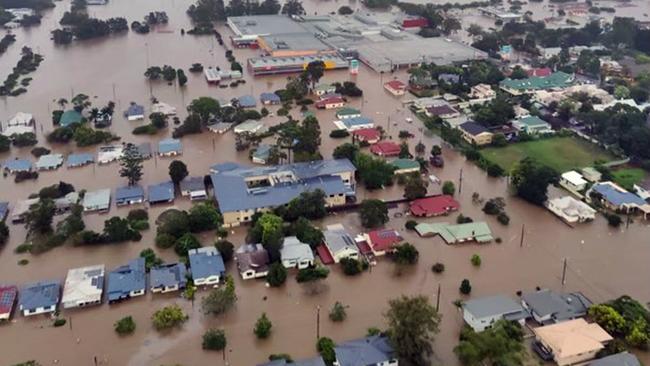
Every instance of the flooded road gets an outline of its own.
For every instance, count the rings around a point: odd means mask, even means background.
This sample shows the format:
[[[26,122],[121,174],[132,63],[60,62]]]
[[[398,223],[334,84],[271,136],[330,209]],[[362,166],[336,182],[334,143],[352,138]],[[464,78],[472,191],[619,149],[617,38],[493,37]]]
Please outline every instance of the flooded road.
[[[272,353],[290,353],[295,359],[315,355],[316,309],[321,306],[321,334],[339,341],[363,336],[369,326],[382,327],[387,300],[403,294],[425,294],[435,303],[435,294],[440,284],[443,321],[434,348],[441,365],[457,365],[453,351],[462,321],[453,303],[460,295],[457,288],[464,277],[472,280],[472,297],[500,293],[513,296],[517,290],[532,290],[537,286],[582,291],[596,303],[627,293],[646,303],[650,298],[650,287],[646,284],[650,273],[649,226],[644,222],[634,222],[628,229],[612,230],[603,218],[572,230],[548,212],[508,196],[506,180],[490,178],[455,152],[444,148],[445,168],[433,172],[442,179],[458,182],[462,168],[461,214],[486,221],[503,244],[447,246],[438,238],[423,239],[403,229],[406,217],[391,219],[389,226],[397,229],[420,250],[420,263],[397,277],[394,265],[383,258],[371,271],[356,278],[344,277],[338,268],[333,268],[325,291],[312,297],[291,277],[282,289],[268,289],[262,281],[241,281],[231,263],[228,270],[236,279],[238,301],[235,309],[222,317],[202,316],[198,298],[194,304],[175,296],[150,295],[114,306],[107,305],[62,313],[68,320],[67,326],[54,329],[45,317],[29,319],[14,315],[12,323],[0,326],[0,365],[35,359],[45,365],[92,365],[96,356],[100,364],[120,365],[205,364],[249,366],[263,361]],[[44,134],[53,129],[49,118],[58,98],[85,92],[100,109],[109,99],[117,102],[116,117],[110,129],[125,141],[155,143],[171,134],[171,127],[155,136],[133,136],[130,130],[145,122],[127,122],[120,114],[132,100],[149,108],[151,95],[178,108],[181,119],[188,102],[201,95],[225,100],[246,94],[257,95],[284,87],[286,76],[253,78],[245,73],[246,85],[224,89],[207,86],[202,75],[189,74],[188,86],[183,89],[160,82],[147,83],[143,75],[148,65],[168,65],[186,69],[195,62],[228,68],[223,49],[213,37],[180,36],[180,28],[191,28],[185,12],[190,2],[174,0],[135,1],[113,0],[108,6],[88,8],[95,17],[127,16],[129,23],[156,9],[168,12],[170,20],[167,31],[140,35],[134,33],[57,48],[49,38],[49,31],[55,28],[69,2],[57,2],[57,7],[45,15],[41,27],[15,31],[18,40],[0,59],[1,78],[14,66],[22,46],[26,44],[45,57],[25,95],[0,100],[0,120],[5,121],[18,111],[33,113],[37,121],[39,146],[46,146]],[[14,254],[13,249],[25,239],[24,227],[10,224],[11,240],[0,252],[0,282],[19,285],[42,279],[64,279],[68,268],[104,263],[109,270],[138,255],[141,250],[153,246],[154,230],[145,231],[141,242],[91,247],[63,246],[38,256]],[[420,139],[429,149],[440,139],[423,135],[420,122],[405,123],[408,113],[398,100],[383,90],[382,83],[394,76],[405,80],[405,73],[378,75],[364,67],[354,79],[346,71],[328,72],[322,81],[357,81],[365,96],[350,102],[396,138],[399,130],[407,130],[417,136],[409,141],[412,149]],[[43,172],[37,181],[14,184],[12,178],[0,178],[0,201],[14,202],[62,179],[79,189],[113,188],[127,184],[118,174],[118,164]],[[236,153],[232,134],[220,135],[206,134],[183,137],[183,158],[193,176],[206,174],[210,165],[227,161],[248,162],[248,153]],[[176,301],[191,315],[184,328],[162,335],[154,331],[149,320],[154,310]],[[485,198],[505,196],[511,223],[505,228],[471,202],[473,191]],[[229,340],[226,354],[201,351],[201,335],[210,327],[224,328]],[[330,157],[334,148],[344,141],[327,137],[333,128],[334,111],[316,111],[322,126],[322,156]],[[171,160],[158,158],[145,161],[143,186],[168,179],[167,166]],[[257,341],[252,331],[256,318],[265,311],[273,323],[273,335],[267,340]],[[138,327],[134,335],[119,338],[113,330],[113,322],[129,314],[135,318]],[[354,234],[362,231],[356,213],[331,215],[318,225],[341,222]],[[100,230],[104,221],[113,215],[125,216],[130,208],[112,208],[110,215],[91,214],[83,216],[88,228]],[[309,13],[334,11],[341,5],[359,6],[357,2],[314,1],[304,3]],[[349,305],[347,321],[333,324],[325,316],[336,300]],[[402,197],[402,187],[396,186],[373,192],[358,191],[359,199],[375,197],[385,199]],[[235,229],[227,239],[238,245],[244,242],[246,228]],[[2,160],[15,156],[31,157],[28,148],[13,150],[0,156]],[[242,64],[257,52],[250,50],[235,50],[235,55]],[[437,261],[446,264],[445,274],[435,276],[429,268]],[[172,250],[155,250],[166,262],[177,260]],[[481,268],[472,267],[469,258],[476,252],[484,260]],[[65,154],[79,150],[72,145],[48,146]],[[561,284],[562,262],[568,260],[567,284]],[[422,221],[429,222],[454,222],[456,215]],[[152,220],[168,206],[148,208]],[[186,209],[192,204],[178,197],[174,206]],[[213,233],[199,236],[206,246],[214,241]],[[525,223],[525,240],[520,248],[521,226]],[[25,266],[16,265],[24,257],[31,262]],[[441,187],[432,185],[429,192],[437,193]],[[230,31],[220,26],[225,40]],[[298,108],[291,112],[298,119]]]

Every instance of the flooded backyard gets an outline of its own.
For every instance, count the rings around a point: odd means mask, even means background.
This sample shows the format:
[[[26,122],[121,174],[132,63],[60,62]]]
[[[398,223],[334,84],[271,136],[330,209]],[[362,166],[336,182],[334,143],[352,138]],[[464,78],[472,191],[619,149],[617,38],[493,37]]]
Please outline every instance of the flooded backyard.
[[[334,266],[322,293],[310,296],[291,274],[284,288],[266,288],[263,281],[241,281],[232,262],[227,269],[235,278],[238,300],[235,309],[218,318],[201,314],[200,294],[193,303],[173,295],[148,295],[119,304],[63,312],[69,323],[56,329],[46,317],[24,318],[16,313],[10,323],[0,326],[0,365],[35,359],[45,365],[92,365],[96,356],[98,364],[123,365],[256,365],[274,353],[290,353],[294,359],[314,356],[315,351],[317,307],[321,307],[320,334],[340,341],[364,336],[368,327],[384,327],[382,314],[387,308],[387,301],[403,294],[424,294],[435,304],[437,288],[441,287],[440,309],[443,319],[434,347],[440,365],[457,365],[452,349],[457,342],[462,319],[453,302],[461,297],[457,288],[464,277],[472,281],[472,296],[506,294],[514,297],[517,290],[532,290],[537,286],[569,291],[581,291],[596,303],[627,293],[645,303],[650,300],[650,226],[639,219],[627,228],[611,229],[604,218],[572,229],[549,212],[509,196],[506,179],[488,178],[485,173],[454,151],[444,147],[445,168],[431,171],[443,180],[462,181],[462,191],[457,194],[462,214],[488,223],[502,244],[449,246],[439,238],[421,238],[403,227],[408,217],[394,214],[406,211],[405,205],[391,210],[389,226],[396,229],[421,252],[418,265],[399,274],[389,259],[380,259],[372,270],[357,277],[347,277]],[[224,49],[213,36],[181,36],[180,30],[192,28],[185,13],[190,1],[168,0],[113,0],[106,6],[88,8],[91,15],[100,18],[124,15],[128,21],[140,20],[151,11],[166,11],[170,19],[165,31],[141,35],[130,33],[105,39],[56,47],[49,37],[70,2],[63,1],[45,15],[40,27],[16,30],[17,40],[0,59],[0,78],[4,79],[18,59],[23,44],[45,57],[25,95],[0,99],[0,121],[5,121],[19,111],[31,113],[36,117],[38,144],[64,154],[81,151],[95,152],[97,148],[77,149],[74,144],[49,146],[44,135],[52,130],[51,111],[59,108],[55,101],[81,93],[87,94],[99,109],[110,100],[116,101],[116,116],[110,129],[125,142],[156,142],[171,135],[172,126],[155,136],[132,136],[132,129],[146,122],[128,122],[120,115],[132,101],[144,105],[148,113],[152,97],[176,107],[182,120],[189,101],[202,95],[224,100],[247,94],[253,95],[284,88],[286,76],[254,78],[244,71],[246,83],[234,88],[209,87],[201,75],[188,74],[189,82],[184,89],[160,81],[149,83],[143,75],[148,66],[165,65],[187,69],[192,63],[229,68]],[[63,246],[37,256],[14,254],[14,248],[23,242],[26,230],[20,225],[10,225],[11,239],[0,251],[0,283],[21,285],[43,279],[63,280],[69,268],[103,263],[109,271],[135,257],[145,248],[153,248],[167,262],[178,260],[173,250],[159,250],[154,246],[155,227],[143,233],[142,241],[92,247]],[[354,80],[364,92],[363,98],[352,99],[350,104],[382,126],[395,141],[400,130],[407,130],[416,136],[410,140],[411,151],[419,140],[430,150],[440,139],[423,133],[422,124],[416,119],[412,124],[405,122],[410,112],[381,86],[393,76],[406,81],[405,72],[379,75],[363,66],[355,77],[344,71],[326,72],[323,82]],[[0,201],[17,202],[44,187],[64,180],[79,189],[115,188],[127,184],[119,175],[117,163],[40,173],[38,180],[15,184],[12,177],[0,178]],[[207,174],[211,165],[232,160],[249,165],[248,152],[235,152],[233,133],[218,135],[207,132],[184,137],[182,158],[193,177]],[[150,318],[155,310],[176,302],[190,314],[190,320],[180,329],[161,334],[153,329]],[[503,226],[471,201],[474,191],[484,198],[506,197],[510,226]],[[315,111],[322,130],[321,154],[328,159],[335,147],[347,140],[328,138],[334,128],[334,111]],[[227,353],[202,351],[200,338],[207,328],[224,328],[228,339]],[[144,162],[143,186],[169,179],[167,167],[172,159],[156,158]],[[356,213],[335,214],[316,224],[342,223],[354,234],[363,231]],[[114,215],[126,216],[131,207],[117,209],[114,204],[109,214],[84,214],[87,228],[100,230],[105,220]],[[263,311],[273,323],[273,336],[258,342],[252,332],[254,323]],[[359,2],[305,1],[307,12],[329,13],[342,5],[360,7]],[[358,198],[400,199],[404,189],[397,185],[378,191],[357,190]],[[120,338],[113,329],[113,322],[129,314],[138,322],[135,334]],[[348,306],[348,319],[340,324],[328,321],[327,313],[336,300]],[[0,161],[19,156],[33,160],[29,148],[13,149],[0,155]],[[247,227],[234,229],[227,238],[237,246],[244,242]],[[258,54],[253,50],[235,50],[236,59],[244,65],[247,58]],[[148,207],[152,223],[157,215],[172,206]],[[187,210],[192,204],[186,198],[177,198],[173,206]],[[434,274],[430,267],[438,261],[446,265],[444,274]],[[214,233],[205,233],[199,236],[205,246],[214,243]],[[455,222],[455,215],[419,221],[423,222]],[[469,262],[474,253],[481,255],[483,264],[478,269]],[[567,283],[561,284],[563,260],[568,260]],[[230,33],[224,26],[218,27],[225,41]],[[429,193],[440,193],[440,185],[429,186]],[[28,258],[30,264],[19,267],[18,260]],[[641,361],[650,362],[650,355],[641,354]],[[265,119],[274,123],[283,121],[275,117]],[[292,114],[299,119],[298,108],[293,107]]]

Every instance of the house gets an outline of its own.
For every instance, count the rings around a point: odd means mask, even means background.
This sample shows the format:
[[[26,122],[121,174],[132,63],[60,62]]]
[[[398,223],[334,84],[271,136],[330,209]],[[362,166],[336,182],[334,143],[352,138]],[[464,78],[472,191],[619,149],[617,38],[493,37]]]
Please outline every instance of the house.
[[[540,77],[534,76],[524,79],[512,79],[508,78],[500,82],[500,88],[509,93],[516,96],[533,93],[539,90],[558,90],[566,88],[570,86],[574,80],[574,75],[572,75],[559,71],[545,77]]]
[[[416,91],[431,89],[437,86],[437,80],[433,78],[430,72],[424,73],[414,73],[410,74],[409,79],[409,88]]]
[[[319,109],[329,109],[340,108],[344,106],[345,105],[345,101],[343,98],[339,97],[330,97],[332,98],[328,98],[320,100],[315,103],[315,107]]]
[[[442,105],[430,106],[425,108],[425,115],[430,117],[437,116],[443,119],[448,119],[457,118],[461,116],[460,112],[448,104],[440,104]]]
[[[35,128],[36,127],[32,126],[14,125],[16,126],[9,126],[5,128],[2,132],[2,135],[13,139],[12,135],[20,135],[26,133],[36,133]]]
[[[319,84],[313,89],[313,93],[318,96],[321,96],[326,94],[335,93],[336,91],[336,87],[332,85],[328,84]]]
[[[602,177],[602,175],[599,171],[592,167],[586,167],[582,169],[581,168],[581,173],[585,179],[591,182],[595,183],[600,181]]]
[[[84,119],[81,113],[73,109],[64,112],[61,116],[59,120],[59,125],[62,127],[67,127],[75,123],[82,123]]]
[[[0,321],[7,321],[11,316],[18,294],[18,290],[16,286],[0,286]]]
[[[186,177],[181,181],[179,185],[181,196],[185,197],[189,197],[191,201],[198,200],[202,200],[207,199],[207,192],[204,181],[203,177]]]
[[[183,146],[180,140],[171,138],[170,138],[159,141],[158,148],[158,154],[165,157],[174,156],[182,154],[182,150]]]
[[[394,168],[394,174],[407,174],[416,172],[420,172],[421,167],[419,162],[411,159],[397,159],[393,161],[392,160],[391,164]]]
[[[371,146],[370,150],[373,154],[384,157],[389,157],[398,156],[401,150],[399,145],[397,143],[390,141],[380,141]]]
[[[249,95],[243,95],[245,96],[240,96],[238,99],[239,106],[242,108],[255,108],[256,106],[256,100],[253,96]]]
[[[496,97],[496,91],[493,90],[490,85],[486,84],[478,84],[471,87],[469,96],[473,99],[481,99],[485,100],[492,99]]]
[[[407,88],[406,84],[398,80],[392,80],[387,82],[383,85],[385,90],[386,90],[390,93],[395,96],[400,96],[405,94]]]
[[[266,212],[288,203],[303,192],[319,189],[326,193],[325,199],[327,207],[340,206],[346,204],[348,197],[354,196],[356,185],[354,175],[356,168],[348,159],[334,159],[263,167],[245,166],[233,163],[222,163],[211,167],[211,177],[215,198],[222,213],[225,227],[237,226],[249,221],[256,212]]]
[[[149,185],[147,189],[148,195],[148,200],[149,204],[168,203],[173,202],[175,197],[174,189],[174,185],[172,181],[168,181],[155,184]]]
[[[492,142],[493,134],[483,126],[475,122],[470,121],[461,124],[458,128],[461,132],[463,139],[472,144],[479,146],[490,144]]]
[[[333,92],[332,93],[328,93],[324,94],[319,97],[319,100],[323,100],[333,98],[343,98],[343,95],[339,93]]]
[[[626,352],[622,352],[598,359],[597,359],[589,363],[589,366],[641,366],[641,364],[637,357],[633,354]]]
[[[264,122],[257,120],[248,120],[239,124],[234,127],[234,133],[239,135],[240,134],[247,134],[252,135],[264,132],[265,128]]]
[[[235,255],[237,266],[241,276],[244,280],[264,277],[268,274],[270,261],[268,252],[263,247],[261,244],[244,244],[236,250]]]
[[[97,160],[98,164],[107,164],[111,162],[116,161],[122,156],[123,152],[123,145],[108,145],[106,146],[100,146],[98,149],[98,156]]]
[[[135,146],[139,156],[144,160],[149,159],[152,157],[152,150],[151,143],[149,142],[143,142],[145,143],[140,143]]]
[[[539,344],[542,351],[551,356],[558,366],[573,365],[585,362],[594,359],[599,351],[605,348],[605,345],[613,339],[605,330],[595,323],[588,323],[583,319],[576,319],[542,327],[533,328],[536,340]]]
[[[334,347],[336,359],[334,366],[398,366],[398,359],[388,339],[385,336],[377,335],[356,340],[348,341],[342,343]]]
[[[524,326],[526,319],[530,317],[530,313],[522,307],[523,306],[507,296],[501,295],[497,295],[473,299],[463,302],[462,308],[464,322],[476,332],[481,332],[491,327],[496,322],[500,320],[515,321]]]
[[[538,291],[530,293],[524,293],[521,297],[521,302],[523,307],[530,311],[532,316],[536,322],[543,325],[563,322],[585,316],[589,307],[593,303],[581,293],[577,292],[564,294],[558,293],[548,289],[543,289]]]
[[[354,241],[347,232],[342,224],[327,225],[325,232],[323,230],[324,238],[324,245],[334,262],[335,263],[339,263],[341,259],[346,258],[359,259],[359,250]]]
[[[626,190],[612,182],[600,182],[594,184],[587,192],[586,196],[588,200],[598,202],[607,208],[612,210],[621,211],[629,213],[645,207],[648,204],[642,198]]]
[[[447,84],[459,84],[461,79],[460,75],[456,74],[442,73],[438,75],[438,82],[443,82]]]
[[[303,269],[312,266],[314,263],[314,255],[311,247],[307,244],[301,242],[294,236],[284,237],[283,245],[280,251],[282,264],[286,268],[294,268]]]
[[[447,244],[455,244],[473,241],[479,243],[488,243],[492,241],[493,237],[488,225],[483,222],[472,222],[461,224],[452,225],[445,223],[436,223],[432,224],[424,223],[419,224],[414,228],[418,234],[423,237],[431,237],[439,234]]]
[[[346,119],[348,118],[361,117],[361,112],[357,109],[349,107],[344,107],[336,111],[336,117],[340,120]]]
[[[26,316],[55,312],[59,302],[61,289],[59,281],[42,281],[40,282],[32,283],[24,286],[20,291],[19,296],[19,310]]]
[[[259,366],[326,366],[325,362],[323,361],[322,357],[319,356],[314,358],[301,360],[294,360],[291,362],[289,362],[283,358],[274,360],[272,361],[256,365]]]
[[[374,128],[374,123],[371,118],[363,117],[352,117],[345,119],[334,121],[334,123],[338,129],[342,129],[346,130],[350,132],[355,130],[362,129]]]
[[[448,214],[450,212],[459,210],[460,205],[451,195],[442,195],[438,196],[422,198],[414,200],[409,203],[411,215],[412,214],[417,217],[428,217],[444,215]]]
[[[404,241],[398,231],[393,229],[379,229],[363,234],[363,238],[371,250],[373,255],[378,256],[382,256],[393,251],[395,247]]]
[[[104,276],[105,268],[103,264],[71,269],[69,270],[65,281],[61,303],[65,309],[101,304],[104,286]]]
[[[129,261],[127,264],[116,268],[108,274],[108,282],[107,295],[109,304],[130,298],[144,295],[146,291],[146,279],[145,258],[139,257]]]
[[[265,165],[267,162],[269,158],[272,148],[272,146],[266,144],[262,144],[258,146],[258,147],[251,151],[251,159],[253,163]]]
[[[524,132],[531,135],[540,134],[548,134],[554,132],[550,124],[538,117],[529,115],[528,116],[522,117],[513,121],[512,124],[519,132]]]
[[[404,15],[401,20],[396,21],[401,27],[405,29],[414,28],[424,28],[428,27],[429,23],[427,19],[423,17],[410,15]]]
[[[131,102],[128,108],[124,113],[125,118],[129,121],[143,120],[145,117],[145,111],[144,107],[133,102]]]
[[[581,174],[577,172],[572,170],[573,171],[568,171],[563,173],[560,178],[559,184],[568,190],[572,192],[577,193],[583,191],[587,186],[589,182],[583,178]]]
[[[216,286],[224,276],[226,271],[223,259],[219,251],[214,247],[201,247],[203,248],[192,249],[188,251],[191,274],[195,285],[199,286],[204,285],[212,285]]]
[[[375,128],[363,128],[352,131],[353,140],[361,142],[365,142],[371,145],[378,143],[381,139],[381,134],[379,130]]]
[[[260,98],[261,103],[264,105],[277,105],[281,103],[281,98],[276,94],[272,92],[264,92],[266,93],[261,93]]]
[[[128,186],[117,188],[115,194],[115,201],[117,206],[128,205],[143,203],[145,199],[144,189],[141,186],[135,185],[133,186]]]
[[[157,102],[152,105],[151,110],[152,113],[159,113],[168,116],[176,115],[176,108],[168,104],[161,102]]]
[[[150,273],[150,288],[153,293],[166,293],[180,290],[185,288],[187,283],[187,270],[184,263],[173,263],[169,264],[165,264],[151,268]]]
[[[67,166],[68,168],[72,168],[84,166],[90,164],[94,163],[94,157],[92,154],[86,153],[80,153],[78,154],[72,154],[68,155],[67,160]]]
[[[13,174],[20,172],[28,172],[32,170],[32,164],[29,160],[14,158],[16,159],[10,159],[5,161],[3,165],[3,170],[8,173]]]
[[[210,123],[206,126],[211,132],[219,134],[223,134],[227,132],[234,127],[235,123],[223,122],[215,121],[211,123]]]
[[[8,127],[19,126],[31,126],[35,124],[35,122],[34,118],[32,114],[22,112],[18,112],[8,121],[7,125]]]
[[[221,76],[219,70],[218,70],[211,67],[204,69],[204,75],[208,84],[218,84],[221,80]]]
[[[83,199],[82,204],[85,212],[91,212],[96,211],[105,212],[109,211],[110,207],[110,203],[111,193],[110,189],[101,189],[99,190],[86,192]]]
[[[570,196],[558,197],[560,198],[549,199],[545,204],[548,209],[567,223],[571,224],[591,221],[595,219],[596,210],[590,207],[589,205]]]
[[[550,76],[553,72],[552,68],[547,67],[543,67],[541,68],[533,68],[526,70],[528,77],[546,77]]]

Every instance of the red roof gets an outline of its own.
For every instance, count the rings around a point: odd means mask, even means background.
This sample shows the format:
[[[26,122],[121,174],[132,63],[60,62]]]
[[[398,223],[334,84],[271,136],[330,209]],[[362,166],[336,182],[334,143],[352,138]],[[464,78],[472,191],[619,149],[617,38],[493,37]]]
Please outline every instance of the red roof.
[[[9,314],[12,310],[16,300],[17,295],[17,291],[18,291],[16,286],[8,286],[4,287],[0,287],[0,314]]]
[[[376,230],[368,233],[369,244],[375,252],[383,252],[391,250],[395,245],[403,241],[403,239],[397,231],[392,229],[384,229],[380,230]]]
[[[402,22],[402,28],[421,27],[426,27],[428,26],[428,22],[426,18],[418,17],[407,17],[409,18],[405,18]]]
[[[532,76],[539,77],[546,77],[551,75],[552,74],[552,70],[547,67],[543,67],[545,68],[537,68],[529,69],[527,72],[529,77],[534,77]]]
[[[406,88],[406,84],[398,80],[392,80],[385,83],[384,86],[394,90],[405,90]]]
[[[370,147],[370,151],[376,155],[385,156],[395,156],[399,155],[400,151],[400,146],[394,142],[388,141],[382,141],[377,143]]]
[[[460,205],[452,196],[446,195],[440,195],[442,196],[429,197],[415,200],[410,203],[410,210],[413,215],[418,216],[436,216],[444,214],[448,212],[458,210]]]
[[[360,241],[362,242],[357,242],[356,244],[358,248],[363,255],[368,255],[372,254],[372,250],[366,241]]]
[[[317,253],[320,258],[322,263],[327,265],[335,263],[334,262],[334,260],[330,252],[326,246],[324,245],[319,245],[316,249]]]
[[[333,97],[329,98],[323,99],[315,103],[316,107],[323,106],[330,104],[335,104],[342,103],[345,101],[340,97]]]
[[[376,141],[380,140],[381,136],[380,132],[375,128],[364,128],[353,131],[352,134],[355,136],[360,140],[365,141]]]

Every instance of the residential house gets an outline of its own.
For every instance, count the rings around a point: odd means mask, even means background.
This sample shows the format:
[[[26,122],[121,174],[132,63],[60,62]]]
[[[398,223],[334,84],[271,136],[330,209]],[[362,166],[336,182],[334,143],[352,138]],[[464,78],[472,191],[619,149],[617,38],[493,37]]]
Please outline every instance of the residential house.
[[[553,72],[552,68],[547,67],[544,67],[540,68],[531,68],[525,71],[527,72],[528,77],[546,77],[550,76]]]
[[[64,112],[61,116],[59,120],[59,125],[62,127],[67,127],[75,123],[82,123],[83,119],[84,119],[81,113],[73,109]]]
[[[398,156],[401,150],[399,145],[397,143],[390,141],[379,141],[370,147],[370,150],[373,154],[384,157],[391,157]]]
[[[2,132],[2,136],[3,135],[12,139],[13,139],[12,135],[20,135],[26,133],[35,133],[35,126],[34,126],[13,125],[15,126],[9,126],[5,128]]]
[[[286,204],[304,192],[319,189],[325,192],[326,205],[330,207],[344,205],[349,197],[354,195],[356,185],[354,175],[356,169],[348,159],[336,159],[261,167],[250,167],[232,163],[217,164],[211,168],[211,176],[216,200],[223,215],[224,225],[228,227],[237,226],[242,223],[249,222],[256,212],[265,212]]]
[[[151,143],[149,142],[143,142],[145,143],[140,143],[135,146],[138,154],[142,159],[150,159],[152,156],[152,152]]]
[[[527,318],[532,315],[518,303],[509,297],[502,295],[494,295],[470,300],[463,302],[462,306],[463,314],[463,318],[466,324],[476,332],[481,332],[492,327],[494,323],[500,320],[515,321],[523,326]]]
[[[437,116],[443,119],[448,119],[457,118],[461,116],[460,112],[448,104],[442,104],[440,105],[432,106],[425,108],[425,115],[430,117]]]
[[[108,274],[108,282],[107,295],[109,304],[130,298],[144,295],[146,291],[146,277],[145,260],[142,256],[129,261],[127,264],[116,268]]]
[[[633,189],[634,193],[643,199],[644,199],[647,203],[650,198],[650,180],[647,179],[641,182],[633,184]]]
[[[225,265],[222,257],[219,251],[212,246],[188,250],[188,253],[191,273],[195,285],[199,286],[206,285],[212,285],[216,286],[224,276],[226,271]]]
[[[69,270],[65,281],[61,303],[65,309],[101,304],[104,286],[104,278],[105,268],[103,264],[71,269]]]
[[[261,244],[244,244],[236,250],[235,255],[237,266],[241,276],[244,280],[264,277],[268,274],[270,261],[268,252],[263,247]]]
[[[266,144],[262,144],[252,150],[251,151],[251,162],[258,164],[266,165],[271,153],[273,146]]]
[[[381,134],[379,130],[375,128],[363,128],[352,131],[353,140],[361,142],[365,142],[371,145],[378,143],[381,139]]]
[[[394,168],[394,174],[402,174],[419,173],[421,168],[420,163],[414,160],[410,159],[396,159],[391,162],[391,164]]]
[[[32,170],[32,164],[29,160],[14,158],[16,159],[10,159],[5,161],[3,165],[3,170],[8,173],[13,174],[20,172],[28,172]]]
[[[60,299],[61,287],[59,281],[42,281],[25,285],[19,292],[19,309],[23,314],[23,316],[30,316],[40,314],[55,312]]]
[[[554,133],[554,132],[550,124],[538,117],[529,115],[515,120],[511,124],[520,132],[524,132],[530,135],[545,134]]]
[[[564,294],[547,289],[543,289],[538,291],[530,293],[524,293],[521,297],[522,306],[531,312],[533,319],[540,324],[544,325],[549,324],[558,323],[582,317],[586,315],[588,309],[593,303],[581,293],[577,292]]]
[[[395,352],[388,339],[385,336],[377,335],[360,339],[343,342],[338,345],[334,348],[336,359],[333,366],[398,366],[399,363]]]
[[[179,183],[180,192],[183,197],[189,197],[191,201],[198,200],[202,200],[207,199],[207,192],[204,181],[203,177],[186,177]]]
[[[8,121],[7,125],[8,127],[19,126],[32,126],[35,124],[35,120],[32,114],[22,112],[18,112]]]
[[[98,156],[97,160],[98,164],[107,164],[111,162],[116,161],[123,155],[123,145],[108,145],[106,146],[100,146],[98,149]]]
[[[263,121],[257,120],[248,120],[239,124],[234,127],[234,133],[239,135],[240,134],[246,134],[253,135],[259,133],[265,132],[265,125]]]
[[[117,188],[115,194],[115,201],[117,206],[128,205],[143,203],[145,199],[145,195],[144,190],[141,186],[135,185],[131,186],[128,186]]]
[[[461,80],[461,76],[456,74],[442,73],[438,75],[438,83],[443,82],[447,84],[459,84]]]
[[[175,196],[174,189],[174,185],[172,181],[167,181],[156,184],[149,185],[147,189],[148,195],[148,200],[149,204],[165,203],[169,203],[174,201]]]
[[[542,327],[538,327],[533,329],[536,339],[540,346],[541,351],[551,356],[558,366],[562,366],[579,364],[594,359],[599,351],[605,348],[605,345],[613,339],[609,334],[596,323],[588,323],[583,319],[576,319]]]
[[[595,360],[589,363],[589,366],[641,366],[639,359],[633,354],[626,352],[623,352],[611,355],[601,358]]]
[[[400,96],[405,94],[407,88],[406,84],[398,80],[392,80],[387,82],[383,85],[385,90],[386,90],[390,93],[395,96]]]
[[[592,167],[586,167],[582,169],[581,168],[581,173],[585,179],[591,182],[595,183],[600,181],[602,177],[602,175],[599,171]]]
[[[18,290],[16,286],[0,286],[0,321],[6,321],[10,319],[18,294]]]
[[[580,223],[594,220],[595,218],[596,210],[590,207],[589,205],[570,196],[565,196],[547,200],[545,206],[553,213],[569,224]]]
[[[570,86],[574,80],[574,75],[572,75],[559,71],[545,77],[540,77],[534,76],[524,79],[505,79],[500,82],[500,88],[505,91],[515,96],[534,93],[539,90],[557,90],[566,88]]]
[[[371,231],[368,233],[363,234],[363,239],[368,245],[373,255],[378,256],[382,256],[393,251],[395,247],[403,242],[404,240],[397,230],[391,229],[380,229]]]
[[[478,99],[487,100],[492,99],[496,97],[496,91],[494,91],[490,85],[486,84],[478,84],[471,87],[469,96],[473,99]]]
[[[72,154],[68,155],[67,160],[67,166],[68,168],[72,168],[84,166],[90,164],[94,163],[94,157],[92,154],[86,153],[80,153],[78,154]]]
[[[37,170],[55,170],[62,166],[64,159],[62,154],[48,154],[40,156],[38,160],[35,165],[36,165]]]
[[[204,69],[204,75],[208,84],[218,84],[221,80],[221,76],[219,70],[218,70],[211,67]]]
[[[351,132],[359,129],[363,129],[374,128],[374,123],[371,118],[363,117],[351,117],[353,118],[348,118],[340,120],[334,121],[334,123],[338,129],[343,129]]]
[[[111,193],[110,189],[101,189],[99,190],[86,192],[83,199],[82,204],[85,212],[91,212],[96,211],[105,212],[109,211],[110,207],[110,203]]]
[[[264,92],[266,93],[261,93],[260,98],[261,103],[264,105],[277,105],[281,103],[281,98],[276,94],[272,92]]]
[[[336,111],[336,118],[340,120],[346,119],[348,118],[361,117],[361,112],[357,109],[349,107],[344,107]]]
[[[345,101],[343,98],[339,97],[332,97],[320,100],[315,103],[315,107],[319,109],[329,109],[340,108],[344,106],[345,105]]]
[[[5,221],[6,217],[7,218],[9,211],[9,203],[7,202],[0,202],[0,221]]]
[[[411,215],[412,214],[417,217],[428,217],[444,215],[459,209],[460,205],[451,195],[441,195],[438,196],[422,198],[414,200],[409,203]]]
[[[447,244],[455,244],[473,241],[479,243],[488,243],[492,241],[493,237],[488,225],[484,222],[472,222],[461,224],[452,225],[445,223],[435,223],[431,224],[425,223],[418,224],[415,229],[418,234],[423,237],[431,237],[439,234]]]
[[[154,113],[159,113],[168,116],[176,115],[176,108],[170,105],[163,102],[158,102],[154,104],[153,104],[151,108],[151,112]]]
[[[166,293],[180,290],[185,288],[187,284],[187,270],[184,263],[172,263],[168,264],[164,264],[151,268],[150,273],[150,285],[152,293]]]
[[[318,96],[320,96],[336,92],[336,87],[332,85],[328,84],[319,84],[313,89],[313,93]]]
[[[284,238],[282,249],[280,251],[282,264],[283,264],[285,268],[294,268],[303,269],[312,266],[314,263],[314,255],[311,247],[307,244],[301,242],[294,236]]]
[[[258,364],[257,366],[326,366],[325,362],[323,361],[322,357],[319,356],[314,358],[301,360],[294,360],[291,362],[289,362],[283,358],[267,362],[262,364]]]
[[[135,103],[131,102],[128,108],[124,113],[125,118],[129,121],[143,120],[145,117],[145,111],[144,107]]]
[[[172,156],[176,156],[182,154],[182,144],[180,140],[171,138],[170,138],[159,141],[158,150],[158,155],[166,157]]]
[[[327,225],[325,232],[323,230],[324,238],[324,245],[328,252],[334,263],[339,263],[341,259],[346,258],[359,259],[359,250],[354,241],[350,236],[342,224]]]
[[[461,124],[458,128],[461,132],[463,139],[472,144],[479,146],[490,144],[492,142],[493,134],[487,129],[481,125],[475,122],[470,121]]]
[[[437,85],[437,80],[433,78],[430,72],[424,73],[414,73],[410,74],[409,79],[409,88],[416,91],[431,89],[435,88]]]
[[[563,173],[560,178],[559,184],[568,190],[572,192],[577,193],[582,191],[587,188],[589,182],[583,178],[581,174],[577,172],[572,170],[573,171],[568,171]]]
[[[206,126],[211,132],[219,134],[223,134],[227,132],[234,127],[235,123],[215,121],[211,122]]]
[[[238,99],[239,106],[242,108],[255,108],[256,106],[256,99],[251,95],[243,95],[245,96],[240,96]]]
[[[646,201],[640,197],[626,190],[612,182],[600,182],[594,184],[587,192],[586,196],[588,200],[597,202],[603,205],[608,209],[630,213],[640,209],[644,211],[647,206]]]

